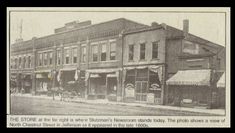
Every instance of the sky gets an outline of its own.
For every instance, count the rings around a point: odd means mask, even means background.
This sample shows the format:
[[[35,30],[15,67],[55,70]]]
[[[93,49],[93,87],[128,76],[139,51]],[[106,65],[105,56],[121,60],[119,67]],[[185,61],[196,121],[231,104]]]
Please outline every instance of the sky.
[[[59,10],[58,9],[54,10],[44,9],[42,11],[36,10],[33,12],[24,9],[19,12],[14,10],[10,14],[10,43],[14,43],[16,39],[20,37],[20,24],[22,19],[22,38],[25,40],[29,40],[35,37],[40,37],[48,35],[53,34],[55,28],[63,27],[65,23],[79,20],[80,22],[90,20],[92,21],[92,24],[95,24],[119,18],[125,18],[131,20],[148,25],[151,25],[152,22],[163,23],[177,28],[182,29],[183,25],[183,20],[188,18],[189,22],[189,33],[193,34],[220,45],[225,46],[225,14],[220,12],[200,12],[196,11],[184,12],[172,12],[175,11],[180,11],[178,10],[171,10],[167,9],[161,10],[157,9],[150,9],[146,10],[142,9],[129,9],[124,8],[114,9],[110,8],[105,10],[94,9],[92,8],[82,9],[78,8],[72,9],[60,10],[60,12],[54,12]],[[110,10],[112,12],[106,12]]]

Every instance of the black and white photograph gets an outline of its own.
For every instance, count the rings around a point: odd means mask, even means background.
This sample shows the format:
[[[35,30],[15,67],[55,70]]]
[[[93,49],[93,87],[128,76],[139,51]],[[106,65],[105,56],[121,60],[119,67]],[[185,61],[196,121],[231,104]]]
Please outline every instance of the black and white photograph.
[[[207,127],[226,127],[230,125],[230,8],[120,8],[43,8],[27,7],[17,8],[9,7],[7,13],[7,55],[8,59],[7,80],[7,103],[8,127],[169,127],[176,126],[194,127],[198,126]]]

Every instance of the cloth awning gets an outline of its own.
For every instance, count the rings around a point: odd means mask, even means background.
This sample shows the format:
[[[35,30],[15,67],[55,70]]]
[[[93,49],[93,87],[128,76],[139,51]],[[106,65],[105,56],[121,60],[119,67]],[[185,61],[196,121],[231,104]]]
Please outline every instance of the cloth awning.
[[[50,70],[37,70],[39,71],[35,71],[35,73],[47,73],[52,71]]]
[[[217,87],[224,88],[225,88],[225,73],[222,74],[224,75],[222,75],[217,83]]]
[[[63,71],[73,71],[78,69],[76,68],[63,68],[59,70]]]
[[[206,86],[210,86],[211,70],[181,70],[183,71],[179,71],[169,79],[166,82],[167,85],[189,85]]]
[[[45,75],[41,74],[36,74],[36,78],[40,79],[41,78],[47,78]]]
[[[110,73],[115,72],[121,70],[119,69],[88,69],[90,70],[86,70],[86,72],[91,73]]]
[[[100,78],[99,74],[92,74],[91,73],[90,78]]]
[[[113,74],[107,74],[107,77],[115,77],[119,76],[115,73]]]

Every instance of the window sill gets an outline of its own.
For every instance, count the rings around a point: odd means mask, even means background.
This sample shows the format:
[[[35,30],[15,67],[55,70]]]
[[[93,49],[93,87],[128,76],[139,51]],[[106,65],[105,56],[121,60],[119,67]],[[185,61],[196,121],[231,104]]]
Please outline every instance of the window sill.
[[[101,61],[99,62],[106,63],[113,62],[117,62],[119,60],[110,60],[108,61]]]
[[[157,61],[161,59],[158,58],[152,58],[151,61]]]
[[[144,59],[140,59],[142,60],[139,60],[139,62],[146,62],[148,60]]]

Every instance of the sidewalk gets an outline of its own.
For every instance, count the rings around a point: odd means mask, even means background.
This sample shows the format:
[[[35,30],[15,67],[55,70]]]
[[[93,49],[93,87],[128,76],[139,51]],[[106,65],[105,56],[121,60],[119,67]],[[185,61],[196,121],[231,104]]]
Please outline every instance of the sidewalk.
[[[64,101],[70,102],[87,103],[92,104],[96,104],[119,105],[127,106],[144,107],[148,107],[160,109],[166,109],[170,110],[185,111],[191,112],[206,113],[218,115],[225,115],[225,110],[223,109],[207,109],[193,108],[179,107],[163,105],[152,105],[144,103],[134,103],[116,102],[109,101],[106,99],[93,100],[89,100],[82,98],[75,98],[73,99],[67,99]],[[24,97],[39,98],[43,99],[47,99],[52,100],[52,97],[46,96],[47,95],[34,96],[30,94],[12,94],[14,95]],[[60,101],[60,97],[59,96],[55,96],[55,100]]]

